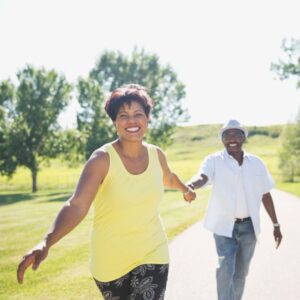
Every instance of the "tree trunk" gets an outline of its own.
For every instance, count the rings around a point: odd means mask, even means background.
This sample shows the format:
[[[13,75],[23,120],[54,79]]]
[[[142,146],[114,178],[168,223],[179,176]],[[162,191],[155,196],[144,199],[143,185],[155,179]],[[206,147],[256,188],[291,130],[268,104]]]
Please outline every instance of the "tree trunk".
[[[32,180],[32,191],[33,193],[37,191],[37,168],[35,167],[34,166],[31,170]]]

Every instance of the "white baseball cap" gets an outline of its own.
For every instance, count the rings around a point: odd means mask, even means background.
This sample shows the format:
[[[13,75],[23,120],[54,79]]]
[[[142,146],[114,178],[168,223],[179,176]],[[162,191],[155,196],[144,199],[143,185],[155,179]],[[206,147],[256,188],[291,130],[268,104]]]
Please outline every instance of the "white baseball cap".
[[[233,120],[229,120],[228,122],[224,124],[220,131],[220,137],[221,139],[223,134],[226,130],[233,129],[238,129],[242,131],[246,137],[248,136],[248,132],[246,128],[240,124],[240,122],[236,120],[232,119]]]

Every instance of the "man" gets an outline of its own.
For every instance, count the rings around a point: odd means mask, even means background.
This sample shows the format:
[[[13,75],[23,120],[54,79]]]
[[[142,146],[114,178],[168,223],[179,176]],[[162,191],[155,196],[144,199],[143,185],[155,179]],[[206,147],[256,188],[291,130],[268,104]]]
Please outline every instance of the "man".
[[[203,227],[213,232],[219,261],[216,273],[218,300],[238,300],[242,298],[246,278],[256,243],[256,238],[260,231],[260,224],[259,209],[262,201],[265,208],[273,223],[274,229],[273,233],[277,248],[279,247],[282,237],[270,190],[275,186],[272,178],[264,164],[258,157],[243,151],[242,147],[249,132],[235,120],[229,120],[220,131],[220,137],[224,145],[224,150],[210,155],[205,159],[197,176],[188,185],[193,188],[199,188],[207,184],[212,184],[212,191]]]

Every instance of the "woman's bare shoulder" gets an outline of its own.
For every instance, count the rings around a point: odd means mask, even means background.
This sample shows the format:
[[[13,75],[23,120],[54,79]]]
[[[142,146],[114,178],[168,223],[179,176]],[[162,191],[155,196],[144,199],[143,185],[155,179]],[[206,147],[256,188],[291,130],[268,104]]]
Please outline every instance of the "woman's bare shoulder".
[[[104,147],[100,147],[93,152],[87,162],[87,164],[96,165],[94,166],[99,166],[108,168],[109,164],[109,154],[106,148]]]

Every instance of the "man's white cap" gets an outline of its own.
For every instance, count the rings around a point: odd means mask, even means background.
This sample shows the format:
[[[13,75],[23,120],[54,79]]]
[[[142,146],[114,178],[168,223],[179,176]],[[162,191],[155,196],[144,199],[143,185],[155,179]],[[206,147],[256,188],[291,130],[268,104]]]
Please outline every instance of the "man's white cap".
[[[225,123],[220,131],[220,137],[221,139],[223,134],[226,130],[233,129],[238,129],[242,131],[246,137],[248,136],[248,132],[246,128],[240,124],[240,122],[236,120],[232,119],[233,120],[230,120],[226,123]]]

